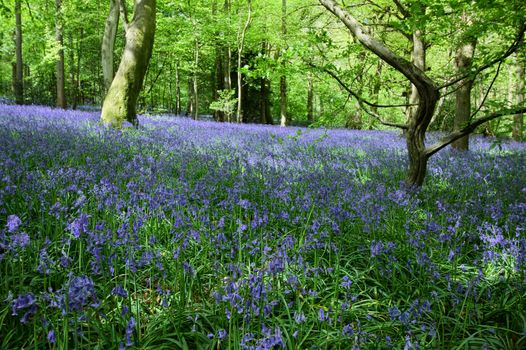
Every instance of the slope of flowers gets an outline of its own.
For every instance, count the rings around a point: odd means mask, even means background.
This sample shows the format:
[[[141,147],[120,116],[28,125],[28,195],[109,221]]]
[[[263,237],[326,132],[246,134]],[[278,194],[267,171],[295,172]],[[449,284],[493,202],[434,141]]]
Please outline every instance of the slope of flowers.
[[[404,142],[396,133],[372,131],[322,130],[224,124],[163,117],[143,117],[141,130],[114,131],[99,127],[95,113],[0,105],[0,348],[281,349],[368,349],[455,348],[520,349],[526,347],[526,146],[506,141],[493,148],[490,139],[473,138],[472,151],[463,154],[445,150],[432,158],[425,187],[417,193],[409,193],[401,186],[406,165]]]

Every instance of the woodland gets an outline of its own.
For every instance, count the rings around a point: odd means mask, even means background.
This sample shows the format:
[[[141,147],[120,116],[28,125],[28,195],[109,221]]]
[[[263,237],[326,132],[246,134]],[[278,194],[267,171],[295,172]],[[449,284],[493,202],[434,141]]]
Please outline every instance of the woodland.
[[[0,335],[0,348],[75,349],[522,349],[526,347],[526,150],[524,139],[526,44],[526,2],[519,0],[0,0]]]

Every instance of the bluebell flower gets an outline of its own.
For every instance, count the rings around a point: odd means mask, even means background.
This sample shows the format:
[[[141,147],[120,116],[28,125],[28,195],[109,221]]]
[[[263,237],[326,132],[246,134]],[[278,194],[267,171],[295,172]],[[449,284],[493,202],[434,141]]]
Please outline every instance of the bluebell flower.
[[[86,214],[82,213],[79,217],[73,220],[68,226],[68,230],[70,231],[74,238],[79,238],[83,233],[87,232],[88,228],[88,222],[89,216]]]
[[[341,285],[343,288],[348,289],[352,286],[353,283],[348,276],[344,276],[342,280]]]
[[[50,330],[47,335],[47,339],[50,344],[54,344],[56,341],[55,333],[54,330]]]
[[[80,311],[87,305],[91,302],[91,306],[95,307],[98,304],[96,294],[95,286],[91,278],[84,276],[80,276],[72,279],[70,282],[68,290],[68,303],[70,311]]]
[[[222,329],[218,331],[218,339],[222,339],[226,338],[227,334],[228,334],[226,330]]]
[[[128,296],[128,292],[121,286],[123,285],[117,285],[117,286],[113,288],[111,293],[116,296],[121,296],[119,297],[127,298]]]
[[[11,236],[11,245],[12,249],[16,249],[19,248],[23,249],[30,245],[30,238],[28,234],[24,232],[20,232],[15,234]]]
[[[33,293],[29,293],[20,295],[12,301],[11,307],[12,309],[12,315],[15,316],[21,311],[25,312],[20,321],[23,324],[27,323],[30,317],[36,314],[37,310],[37,304],[36,306],[37,299]]]
[[[306,318],[303,312],[300,311],[300,312],[295,311],[294,314],[294,319],[297,324],[299,324],[303,323],[306,319]]]
[[[391,320],[397,320],[400,315],[401,315],[401,311],[399,310],[397,306],[395,306],[388,309]]]
[[[129,347],[134,345],[134,343],[132,339],[134,329],[136,325],[136,322],[133,316],[128,321],[125,333],[126,339],[126,346],[128,346]]]
[[[13,233],[17,231],[22,223],[21,219],[16,215],[12,214],[14,215],[9,215],[7,218],[7,223],[6,225],[8,233]]]

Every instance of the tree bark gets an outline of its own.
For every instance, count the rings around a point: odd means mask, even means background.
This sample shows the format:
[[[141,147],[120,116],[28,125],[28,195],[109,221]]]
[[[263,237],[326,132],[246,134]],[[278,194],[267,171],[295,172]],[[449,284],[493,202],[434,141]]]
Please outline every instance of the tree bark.
[[[469,123],[471,114],[471,91],[473,86],[474,80],[472,77],[468,77],[460,82],[460,86],[456,92],[455,97],[456,97],[455,108],[454,130],[458,130],[460,129]],[[468,43],[463,44],[458,48],[455,63],[457,72],[461,73],[465,73],[469,71],[471,67],[475,49],[476,43],[477,42],[473,41]],[[469,136],[465,136],[452,143],[452,147],[458,150],[469,150]]]
[[[518,105],[522,105],[524,102],[525,86],[524,79],[525,81],[525,64],[526,66],[525,53],[520,51],[517,55],[516,60],[515,68],[516,74],[515,83],[515,103]],[[512,138],[517,141],[522,141],[523,139],[524,113],[518,113],[513,116]]]
[[[120,9],[119,0],[110,0],[110,4],[109,13],[105,23],[105,27],[102,41],[101,54],[101,59],[105,92],[109,91],[114,75],[114,47],[118,25]]]
[[[238,37],[237,64],[237,77],[238,99],[236,119],[237,123],[243,123],[242,108],[242,81],[241,64],[243,49],[244,51],[245,36],[251,21],[251,0],[247,0],[247,16],[246,21]]]
[[[287,79],[284,72],[280,78],[280,125],[283,127],[288,125],[287,108]],[[286,20],[287,12],[287,4],[286,0],[282,0],[282,24],[281,29],[282,39],[284,43],[286,41],[287,29],[287,24]],[[285,70],[286,68],[286,63],[284,58],[282,61],[282,69]],[[283,49],[287,48],[285,44]]]
[[[71,50],[68,57],[69,75],[70,87],[69,91],[70,95],[69,98],[72,110],[73,109],[74,111],[77,107],[76,89],[77,87],[75,76],[76,71],[75,64],[75,53],[73,49],[74,45],[73,44],[73,35],[71,32],[68,36],[68,43]]]
[[[194,110],[193,119],[196,120],[198,119],[199,107],[198,83],[198,79],[199,57],[199,42],[196,38],[195,42],[194,55],[194,68],[192,85],[193,93],[192,92],[194,102],[193,104]]]
[[[180,115],[181,113],[181,95],[180,82],[180,78],[179,59],[176,63],[175,80],[176,78],[176,92],[175,111],[176,115]]]
[[[15,100],[17,104],[24,104],[24,93],[23,70],[23,63],[22,48],[23,44],[22,33],[22,27],[21,4],[21,0],[15,0],[15,19],[16,23],[15,28],[15,48],[16,64],[14,86]]]
[[[56,40],[59,47],[58,54],[58,59],[56,63],[56,85],[57,95],[56,106],[65,109],[67,105],[66,103],[65,88],[65,72],[63,40],[63,34],[62,11],[62,0],[55,0],[56,10],[56,20],[55,24],[56,36]]]
[[[185,115],[188,116],[193,116],[194,111],[194,107],[193,88],[193,81],[189,76],[188,78],[188,86],[187,90],[188,90],[187,102],[187,106]]]
[[[101,117],[101,122],[106,125],[120,128],[125,120],[126,120],[138,127],[138,121],[136,113],[136,103],[143,84],[144,78],[152,53],[155,32],[156,14],[156,0],[135,0],[133,18],[128,27],[126,34],[126,43],[122,58],[117,72],[104,101]]]
[[[426,59],[426,52],[424,39],[422,30],[415,30],[413,33],[413,42],[412,63],[418,68],[423,71],[425,71]],[[411,84],[411,94],[408,101],[410,105],[416,105],[414,106],[409,106],[407,110],[407,114],[408,120],[413,119],[417,112],[419,100],[419,94],[418,90],[414,84]]]
[[[374,98],[373,103],[378,104],[379,103],[379,99],[382,83],[381,77],[383,68],[383,61],[380,60],[378,63],[375,75],[376,75],[373,85],[372,90],[372,95]],[[369,118],[368,129],[372,131],[374,124],[374,118]],[[374,114],[378,114],[378,107],[372,105],[371,110]]]
[[[313,124],[314,122],[314,96],[313,79],[312,74],[313,73],[309,72],[307,78],[308,83],[307,92],[307,120],[309,124]]]

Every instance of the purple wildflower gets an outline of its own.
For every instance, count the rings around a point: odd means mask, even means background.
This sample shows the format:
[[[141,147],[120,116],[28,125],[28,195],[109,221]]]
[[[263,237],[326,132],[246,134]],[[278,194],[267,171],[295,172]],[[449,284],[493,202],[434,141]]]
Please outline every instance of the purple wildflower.
[[[17,298],[12,301],[12,315],[17,316],[19,311],[23,311],[25,312],[20,321],[22,323],[27,323],[29,319],[32,315],[36,314],[37,309],[36,304],[36,299],[34,293],[28,293],[23,295],[19,295]]]
[[[136,325],[136,323],[134,317],[132,316],[128,322],[127,324],[126,331],[126,346],[128,346],[129,347],[134,345],[132,338],[133,334],[133,331]]]
[[[16,232],[22,223],[21,219],[16,215],[9,215],[7,219],[7,223],[6,225],[8,232],[8,233],[12,233]]]
[[[83,233],[87,232],[88,228],[88,222],[89,216],[86,214],[82,213],[79,217],[75,219],[68,225],[68,229],[75,238],[79,238]]]
[[[24,232],[20,232],[22,233],[17,233],[12,236],[11,239],[11,245],[13,249],[20,248],[24,249],[25,248],[30,245],[30,238],[28,234]]]
[[[227,334],[228,334],[226,330],[222,329],[220,331],[219,329],[218,335],[218,339],[222,339],[226,338]]]
[[[346,289],[349,289],[353,283],[348,276],[344,276],[342,281],[341,286]]]
[[[99,304],[97,302],[95,286],[91,278],[85,276],[81,276],[73,279],[70,283],[68,291],[68,295],[69,307],[70,311],[81,311],[90,301],[92,302],[91,306],[95,307]]]
[[[116,296],[121,296],[119,297],[127,298],[128,296],[128,292],[120,285],[117,286],[113,288],[111,293]]]
[[[56,338],[54,330],[51,330],[48,332],[47,339],[50,344],[54,344],[56,342]]]

